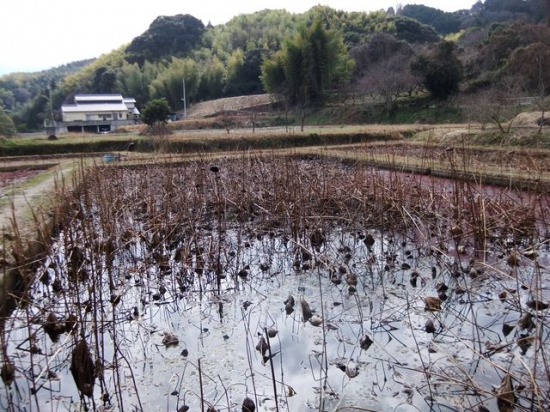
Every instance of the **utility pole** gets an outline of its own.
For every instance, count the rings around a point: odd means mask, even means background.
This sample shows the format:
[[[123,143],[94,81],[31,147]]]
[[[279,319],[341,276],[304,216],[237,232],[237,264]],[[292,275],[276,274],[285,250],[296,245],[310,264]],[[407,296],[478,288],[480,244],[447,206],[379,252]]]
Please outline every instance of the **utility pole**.
[[[50,116],[52,121],[54,120],[53,113],[53,109],[51,95],[51,87],[52,86],[48,85],[49,102]]]
[[[42,97],[48,100],[48,104],[50,115],[50,120],[52,121],[54,120],[53,115],[53,109],[51,95],[51,86],[49,82],[47,86],[48,95],[41,94],[41,98]]]
[[[184,118],[188,117],[187,116],[186,109],[186,91],[185,84],[185,80],[183,77],[183,97],[182,99],[184,107]]]

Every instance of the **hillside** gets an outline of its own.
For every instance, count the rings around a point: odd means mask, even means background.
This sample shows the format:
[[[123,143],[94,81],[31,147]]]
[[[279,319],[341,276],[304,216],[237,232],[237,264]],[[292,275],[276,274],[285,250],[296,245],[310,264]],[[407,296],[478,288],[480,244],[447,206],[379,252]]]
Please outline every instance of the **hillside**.
[[[148,29],[130,43],[100,57],[92,62],[78,62],[61,67],[50,73],[20,74],[0,77],[0,108],[10,115],[19,132],[40,131],[45,119],[61,120],[60,106],[71,102],[75,93],[119,93],[136,99],[139,109],[155,98],[166,98],[172,111],[183,111],[181,81],[186,80],[188,102],[198,102],[238,96],[284,91],[291,105],[299,102],[322,103],[327,93],[343,94],[342,99],[354,100],[360,96],[373,96],[384,103],[388,112],[401,94],[426,93],[438,99],[446,96],[446,91],[430,89],[429,84],[447,84],[448,79],[427,79],[433,73],[454,76],[450,95],[464,92],[475,93],[494,86],[506,77],[525,77],[518,84],[524,84],[532,90],[513,91],[533,94],[533,88],[550,90],[548,75],[539,76],[523,63],[539,58],[550,60],[550,26],[544,24],[550,12],[544,0],[486,0],[477,3],[470,9],[447,13],[432,7],[411,5],[372,12],[345,12],[318,5],[301,14],[293,14],[283,10],[267,10],[235,17],[226,24],[206,27],[192,15],[158,16]],[[384,95],[384,80],[388,82],[392,76],[400,80],[399,90],[391,92],[393,96]],[[442,41],[449,41],[454,47],[443,59],[434,52]],[[316,53],[304,53],[305,49],[317,45],[323,44]],[[308,58],[317,56],[318,61],[299,62],[299,54]],[[411,72],[412,63],[418,63],[420,74]],[[290,61],[304,66],[289,69]],[[202,110],[200,103],[189,114]],[[288,78],[298,73],[303,78]],[[543,85],[536,84],[537,79],[543,79]],[[544,59],[539,66],[549,66]]]
[[[268,105],[272,103],[273,99],[270,94],[262,94],[260,95],[242,96],[218,99],[210,101],[201,102],[194,105],[187,111],[187,118],[189,119],[202,118],[212,116],[218,113],[228,111],[236,111],[259,107]]]

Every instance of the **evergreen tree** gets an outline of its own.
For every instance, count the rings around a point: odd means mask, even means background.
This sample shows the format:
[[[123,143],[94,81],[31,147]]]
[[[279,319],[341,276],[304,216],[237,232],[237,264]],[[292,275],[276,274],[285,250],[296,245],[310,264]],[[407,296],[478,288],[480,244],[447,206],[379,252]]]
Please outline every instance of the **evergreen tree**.
[[[457,93],[463,76],[463,69],[462,64],[456,55],[456,47],[453,42],[442,41],[433,53],[419,55],[412,65],[412,71],[422,78],[424,85],[433,97],[440,99],[445,99]]]
[[[154,99],[144,106],[141,112],[141,118],[144,123],[152,127],[156,125],[161,123],[165,123],[167,118],[170,114],[170,107],[167,100],[163,98]]]

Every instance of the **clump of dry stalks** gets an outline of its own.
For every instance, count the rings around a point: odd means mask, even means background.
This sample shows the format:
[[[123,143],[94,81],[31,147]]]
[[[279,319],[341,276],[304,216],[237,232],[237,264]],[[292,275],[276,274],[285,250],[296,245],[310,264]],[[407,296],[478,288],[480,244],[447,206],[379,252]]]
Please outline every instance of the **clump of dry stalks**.
[[[33,357],[39,355],[35,337],[40,331],[57,330],[72,348],[71,369],[79,392],[92,400],[81,399],[86,408],[96,408],[98,403],[124,405],[126,381],[121,371],[129,365],[118,343],[124,338],[119,329],[124,316],[139,316],[139,309],[124,306],[126,281],[141,282],[145,273],[120,266],[143,258],[158,269],[159,283],[144,299],[162,300],[168,289],[185,297],[192,293],[220,293],[222,285],[233,282],[235,288],[252,274],[244,261],[239,260],[243,250],[227,251],[222,240],[231,229],[239,238],[239,248],[246,248],[246,235],[279,237],[289,243],[295,270],[307,271],[331,234],[339,230],[356,235],[371,251],[374,241],[371,232],[381,232],[386,239],[402,239],[415,244],[417,250],[441,263],[433,281],[446,279],[453,290],[438,288],[438,298],[426,296],[426,308],[434,312],[425,329],[435,337],[449,320],[443,313],[447,295],[462,296],[467,303],[480,296],[472,284],[479,276],[491,276],[501,300],[521,316],[528,316],[530,321],[517,324],[517,338],[508,344],[473,342],[463,345],[471,351],[469,357],[488,363],[502,377],[502,385],[493,391],[462,366],[451,367],[425,359],[423,371],[432,403],[437,401],[437,383],[462,388],[469,411],[495,401],[500,412],[511,410],[516,404],[527,410],[541,408],[550,401],[550,368],[547,354],[549,337],[543,312],[548,296],[543,293],[542,265],[537,265],[539,250],[548,245],[549,196],[483,187],[457,179],[447,180],[374,169],[327,158],[288,156],[255,156],[244,153],[238,157],[222,161],[207,158],[173,165],[150,165],[132,168],[98,167],[80,171],[73,193],[60,188],[54,227],[49,228],[39,219],[44,249],[28,258],[22,244],[15,253],[22,294],[18,294],[17,316],[26,317],[27,339],[18,345],[29,352],[31,366],[18,364],[11,341],[15,323],[6,313],[2,325],[3,366],[0,374],[7,388],[14,382],[14,373],[25,375],[35,397],[40,383],[30,373]],[[389,241],[383,263],[374,266],[372,288],[383,287],[399,246]],[[351,293],[357,290],[357,276],[347,272],[346,266],[330,267],[330,263],[321,262],[333,284],[347,283]],[[517,345],[523,353],[532,353],[530,360],[506,363],[492,357]],[[474,330],[482,328],[475,315],[466,308],[452,312],[453,322],[466,321]],[[115,347],[112,359],[107,359],[102,332],[107,328]],[[41,282],[45,300],[38,301],[27,295],[35,281]],[[529,307],[518,297],[527,289],[531,295]],[[107,362],[114,371],[109,382],[103,374]],[[426,280],[416,273],[410,282],[413,287]],[[177,264],[186,265],[191,271],[176,271]],[[534,268],[531,275],[525,276],[525,267]],[[100,390],[101,397],[94,396],[94,386]],[[55,235],[57,247],[49,249]]]

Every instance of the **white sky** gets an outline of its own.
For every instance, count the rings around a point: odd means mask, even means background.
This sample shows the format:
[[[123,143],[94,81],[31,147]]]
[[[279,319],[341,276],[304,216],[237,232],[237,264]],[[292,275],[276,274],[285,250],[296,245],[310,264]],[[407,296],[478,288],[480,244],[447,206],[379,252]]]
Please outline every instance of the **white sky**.
[[[385,10],[398,4],[422,4],[445,11],[453,11],[470,8],[477,0],[420,0],[416,1],[374,0],[204,0],[187,1],[177,0],[92,0],[88,1],[70,0],[8,0],[3,4],[0,14],[0,75],[17,71],[28,72],[46,69],[71,62],[100,56],[127,43],[145,31],[156,17],[163,15],[189,14],[203,21],[205,25],[210,21],[214,25],[225,23],[233,17],[240,14],[246,14],[265,9],[285,9],[293,13],[301,13],[318,4],[326,5],[338,10],[361,11]]]

